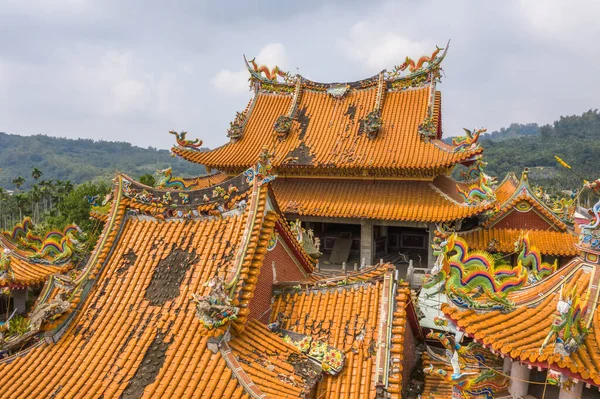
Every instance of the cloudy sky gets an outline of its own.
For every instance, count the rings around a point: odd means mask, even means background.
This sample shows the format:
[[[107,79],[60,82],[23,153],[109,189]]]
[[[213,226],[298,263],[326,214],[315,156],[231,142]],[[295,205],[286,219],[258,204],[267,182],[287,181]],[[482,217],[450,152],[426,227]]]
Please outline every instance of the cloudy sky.
[[[402,62],[408,54],[415,59],[452,40],[449,53],[444,63],[445,77],[441,85],[445,136],[461,133],[461,127],[486,127],[491,131],[515,122],[550,123],[561,115],[574,114],[599,107],[600,35],[600,2],[596,1],[429,1],[286,1],[248,0],[242,1],[154,0],[0,0],[0,132],[129,141],[137,145],[168,148],[173,141],[167,130],[189,130],[189,136],[202,138],[209,148],[226,142],[226,130],[236,111],[243,109],[250,97],[242,55],[256,56],[259,63],[275,65],[317,81],[351,81],[367,77]]]

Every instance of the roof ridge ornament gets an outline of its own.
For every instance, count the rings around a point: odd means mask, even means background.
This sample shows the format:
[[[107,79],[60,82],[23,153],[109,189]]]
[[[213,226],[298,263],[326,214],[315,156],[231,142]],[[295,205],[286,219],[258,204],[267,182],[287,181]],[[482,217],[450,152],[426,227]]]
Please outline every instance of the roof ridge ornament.
[[[249,79],[251,83],[251,88],[253,83],[265,82],[268,83],[282,83],[290,85],[295,84],[299,79],[298,75],[293,75],[289,72],[284,71],[277,65],[271,68],[265,65],[257,65],[255,57],[248,61],[245,55],[243,57],[247,68],[251,76]],[[280,77],[282,81],[278,81]]]
[[[445,57],[449,48],[450,40],[448,40],[447,45],[442,48],[436,45],[436,49],[429,55],[422,56],[415,62],[411,57],[407,56],[402,64],[394,66],[392,70],[387,73],[389,79],[393,80],[409,78],[426,73],[439,71],[441,63]],[[405,69],[408,69],[409,73],[404,75]],[[441,50],[444,50],[442,54],[439,54]],[[426,63],[428,67],[424,67]],[[419,81],[414,83],[420,83]]]
[[[203,141],[198,138],[194,140],[188,140],[186,139],[187,131],[182,131],[179,133],[173,130],[172,129],[169,133],[176,136],[176,140],[177,144],[178,145],[183,148],[188,148],[197,150],[203,145]]]
[[[470,130],[465,128],[463,128],[466,134],[465,136],[458,136],[452,138],[452,143],[454,147],[453,152],[462,152],[468,149],[474,149],[479,146],[478,140],[481,134],[485,133],[488,130],[484,128],[479,129],[475,129]]]

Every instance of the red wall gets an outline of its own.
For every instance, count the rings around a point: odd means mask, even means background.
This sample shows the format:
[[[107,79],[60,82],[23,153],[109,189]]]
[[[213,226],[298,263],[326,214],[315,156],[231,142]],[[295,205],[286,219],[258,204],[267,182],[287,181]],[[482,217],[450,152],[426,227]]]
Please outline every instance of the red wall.
[[[514,211],[505,217],[492,227],[499,228],[504,228],[540,230],[546,230],[551,225],[534,211],[531,210],[527,212],[522,212]]]
[[[277,246],[266,254],[260,272],[253,297],[248,305],[250,310],[249,319],[257,319],[264,324],[268,323],[270,316],[270,311],[268,311],[271,305],[273,278],[273,272],[272,263],[275,262],[276,272],[278,282],[297,281],[304,279],[304,276],[292,258],[287,252],[283,246],[282,242],[278,241]]]

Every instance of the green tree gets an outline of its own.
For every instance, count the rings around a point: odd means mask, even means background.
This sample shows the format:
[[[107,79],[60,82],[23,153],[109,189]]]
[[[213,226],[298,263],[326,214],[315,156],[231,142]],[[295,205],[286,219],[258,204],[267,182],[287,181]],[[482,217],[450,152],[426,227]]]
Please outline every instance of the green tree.
[[[155,177],[151,174],[148,173],[143,175],[139,178],[140,183],[144,184],[153,188],[156,182],[156,181]]]
[[[20,189],[25,182],[25,180],[23,177],[19,176],[18,177],[13,179],[12,182],[18,190]]]
[[[88,233],[93,229],[94,221],[90,220],[89,214],[92,206],[85,200],[86,196],[93,196],[98,195],[103,198],[110,190],[109,184],[103,182],[95,183],[89,182],[77,186],[68,193],[61,197],[58,203],[56,215],[47,218],[47,223],[53,228],[63,229],[67,225],[73,223],[77,224],[81,229]]]
[[[34,168],[31,174],[34,179],[35,180],[37,181],[43,174],[41,170],[37,168]]]

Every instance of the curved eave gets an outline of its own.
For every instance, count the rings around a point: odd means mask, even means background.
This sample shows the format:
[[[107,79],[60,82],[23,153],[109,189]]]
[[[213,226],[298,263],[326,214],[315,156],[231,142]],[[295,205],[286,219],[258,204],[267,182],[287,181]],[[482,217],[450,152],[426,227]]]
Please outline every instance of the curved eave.
[[[283,156],[276,156],[272,163],[277,168],[296,170],[311,169],[354,169],[358,171],[366,170],[383,170],[387,171],[408,170],[432,170],[456,165],[467,161],[471,158],[482,153],[484,148],[477,147],[464,151],[458,152],[454,152],[446,145],[442,142],[438,140],[433,140],[429,145],[434,145],[439,151],[440,155],[437,161],[429,162],[417,165],[397,167],[393,166],[373,166],[368,163],[360,163],[356,162],[334,165],[310,165],[288,164],[283,163]],[[221,162],[214,160],[220,153],[233,143],[226,143],[226,144],[211,151],[201,152],[177,146],[171,148],[172,153],[187,161],[205,166],[212,169],[225,170],[235,170],[248,167],[248,163]],[[254,159],[260,154],[256,153]]]

